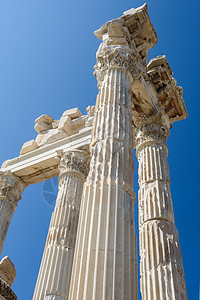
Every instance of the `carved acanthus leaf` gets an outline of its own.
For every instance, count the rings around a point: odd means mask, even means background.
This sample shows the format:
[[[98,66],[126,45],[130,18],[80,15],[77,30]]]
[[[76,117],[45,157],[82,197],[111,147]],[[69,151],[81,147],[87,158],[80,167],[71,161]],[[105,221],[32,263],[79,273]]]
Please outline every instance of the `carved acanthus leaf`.
[[[143,68],[142,64],[140,64],[138,57],[135,52],[128,49],[124,47],[124,48],[120,46],[107,46],[104,50],[100,48],[98,52],[97,53],[97,63],[95,67],[95,71],[94,73],[98,80],[98,81],[102,81],[107,70],[111,68],[121,68],[126,70],[134,78],[138,78],[141,74],[143,72]]]
[[[0,199],[4,200],[8,200],[12,202],[13,202],[14,205],[17,205],[18,201],[21,199],[21,195],[23,192],[26,186],[26,184],[18,177],[14,175],[9,171],[3,172],[0,171]]]
[[[167,127],[160,124],[154,123],[145,123],[140,126],[139,127],[136,132],[135,141],[136,149],[137,149],[146,144],[165,144],[166,142],[166,140],[169,135],[169,130]]]
[[[59,169],[60,171],[60,175],[61,175],[66,171],[73,170],[71,171],[76,171],[82,173],[85,177],[88,175],[89,169],[89,164],[90,162],[89,155],[86,151],[82,150],[72,150],[62,154],[60,161]]]

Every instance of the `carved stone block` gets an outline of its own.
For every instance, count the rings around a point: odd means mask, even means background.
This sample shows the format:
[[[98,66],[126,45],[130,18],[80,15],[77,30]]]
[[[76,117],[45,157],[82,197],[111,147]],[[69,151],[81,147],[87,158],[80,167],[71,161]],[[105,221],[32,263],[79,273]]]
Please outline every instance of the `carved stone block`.
[[[30,152],[38,148],[39,146],[35,140],[33,140],[35,139],[31,140],[27,142],[24,143],[21,149],[20,154],[21,155],[25,154],[26,153]]]
[[[71,123],[70,125],[71,117],[69,116],[62,116],[59,122],[58,129],[60,131],[62,130],[69,134],[72,132]]]
[[[66,116],[68,116],[72,119],[77,118],[81,116],[82,116],[82,115],[78,108],[75,108],[67,110],[63,113],[63,117]]]

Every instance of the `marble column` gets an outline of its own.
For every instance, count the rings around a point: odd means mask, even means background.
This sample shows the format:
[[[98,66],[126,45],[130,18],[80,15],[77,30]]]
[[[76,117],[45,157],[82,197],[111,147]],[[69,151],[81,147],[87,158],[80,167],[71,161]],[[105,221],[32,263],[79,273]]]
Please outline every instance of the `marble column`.
[[[139,194],[139,225],[140,255],[141,259],[140,263],[141,285],[142,300],[187,300],[187,295],[183,267],[178,234],[174,221],[173,207],[170,190],[170,181],[167,157],[167,151],[166,140],[169,135],[169,131],[168,127],[160,123],[148,123],[148,122],[139,126],[136,131],[136,152],[139,162],[139,183],[140,187]]]
[[[70,299],[68,296],[71,276],[71,272],[73,260],[79,214],[82,191],[85,180],[88,173],[89,161],[89,156],[87,152],[83,150],[73,150],[62,154],[59,167],[59,189],[54,211],[51,218],[48,234],[41,264],[33,298],[35,300],[63,300]]]
[[[97,63],[95,70],[98,81],[99,93],[97,97],[91,142],[91,159],[90,170],[84,188],[77,235],[76,245],[69,298],[71,300],[108,300],[115,299],[134,300],[138,299],[137,280],[137,267],[136,240],[134,220],[133,171],[134,167],[133,158],[133,138],[131,92],[131,83],[133,79],[131,71],[136,72],[135,59],[133,52],[128,46],[116,45],[118,41],[112,36],[114,43],[108,45],[104,39],[97,53]],[[121,26],[113,21],[112,26],[113,31],[120,35],[122,43],[126,41],[121,32]]]
[[[14,212],[15,212],[18,202],[21,198],[21,194],[22,194],[26,186],[24,182],[18,177],[14,175],[9,171],[5,171],[7,172],[0,172],[0,254],[1,254],[8,229]]]

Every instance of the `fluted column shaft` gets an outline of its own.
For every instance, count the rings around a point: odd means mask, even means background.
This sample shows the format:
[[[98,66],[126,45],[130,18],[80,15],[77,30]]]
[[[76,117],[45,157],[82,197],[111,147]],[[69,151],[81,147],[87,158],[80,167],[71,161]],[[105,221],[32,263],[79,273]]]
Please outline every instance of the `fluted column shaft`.
[[[131,76],[125,67],[109,67],[105,72],[101,71],[101,62],[99,62],[99,58],[102,48],[97,55],[97,61],[100,65],[100,71],[98,63],[96,68],[98,71],[97,77],[99,81],[99,94],[97,98],[91,144],[91,157],[90,171],[85,184],[83,194],[77,236],[76,246],[70,291],[69,300],[115,300],[119,299],[130,300],[137,299],[137,271],[136,242],[133,209],[133,137],[132,118],[131,95]],[[116,54],[125,58],[125,62],[128,56],[115,52],[110,51],[109,54],[109,59]]]
[[[80,204],[82,193],[83,185],[88,172],[88,168],[89,158],[87,152],[82,150],[75,150],[63,154],[59,166],[60,173],[59,178],[59,189],[54,211],[52,214],[44,252],[34,293],[33,299],[38,300],[67,300],[68,296],[71,277],[71,272],[73,260],[79,214]]]
[[[0,254],[1,254],[3,247],[3,246],[7,233],[14,211],[15,212],[18,202],[21,198],[21,195],[24,190],[26,185],[25,184],[20,178],[14,175],[10,172],[6,172],[0,172]]]
[[[169,131],[167,127],[160,124],[152,123],[142,124],[137,130],[136,135],[136,145],[137,155],[139,162],[139,183],[140,187],[139,194],[139,226],[140,248],[140,255],[141,259],[140,264],[141,284],[142,300],[186,300],[187,296],[181,253],[179,243],[178,233],[174,223],[174,218],[173,207],[170,190],[170,181],[167,157],[167,147],[165,144]]]

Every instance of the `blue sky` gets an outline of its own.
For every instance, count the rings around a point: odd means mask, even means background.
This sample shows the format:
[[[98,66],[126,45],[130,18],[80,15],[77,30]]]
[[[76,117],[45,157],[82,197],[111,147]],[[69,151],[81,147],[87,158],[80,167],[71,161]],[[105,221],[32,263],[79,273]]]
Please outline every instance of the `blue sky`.
[[[18,156],[23,143],[36,137],[36,132],[34,128],[34,120],[43,113],[51,115],[55,119],[59,119],[63,111],[70,108],[78,107],[84,115],[87,105],[94,105],[97,93],[96,80],[93,74],[93,69],[96,59],[96,51],[100,42],[92,33],[110,19],[120,16],[125,10],[142,5],[144,1],[128,0],[87,0],[83,1],[51,0],[0,0],[0,97],[1,107],[0,130],[1,139],[0,156],[0,164],[9,159]],[[178,82],[183,88],[185,101],[189,116],[186,120],[174,123],[168,141],[172,199],[174,204],[175,220],[179,233],[188,294],[188,298],[192,300],[198,299],[199,279],[200,266],[199,261],[200,244],[199,235],[199,212],[200,208],[199,199],[199,113],[200,109],[199,100],[199,58],[200,2],[196,0],[190,2],[182,0],[153,0],[147,1],[150,17],[158,35],[158,43],[149,53],[149,59],[165,53]],[[32,296],[36,280],[53,206],[47,204],[42,194],[44,187],[43,183],[27,187],[12,220],[2,254],[3,258],[6,254],[14,261],[17,271],[17,276],[13,286],[19,300],[30,300]],[[134,191],[138,190],[136,162],[135,182]]]

